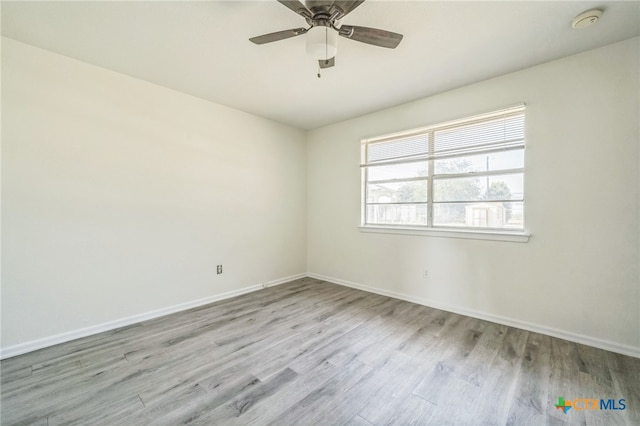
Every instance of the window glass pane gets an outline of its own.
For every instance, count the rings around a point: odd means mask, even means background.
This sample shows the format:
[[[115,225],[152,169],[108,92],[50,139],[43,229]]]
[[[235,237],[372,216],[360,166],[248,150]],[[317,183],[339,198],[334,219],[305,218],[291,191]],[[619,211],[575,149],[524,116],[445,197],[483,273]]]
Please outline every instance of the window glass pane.
[[[427,202],[427,180],[418,180],[420,181],[396,182],[392,183],[370,184],[367,185],[367,203],[396,203],[419,202]]]
[[[485,199],[486,190],[487,186],[485,177],[472,177],[468,178],[463,178],[439,179],[434,180],[433,189],[434,187],[434,201],[472,201]]]
[[[364,194],[362,207],[365,224],[377,225],[413,225],[419,227],[431,226],[439,228],[449,227],[523,231],[524,179],[524,106],[518,106],[484,115],[401,133],[397,137],[389,135],[376,139],[362,140],[360,151]]]
[[[455,127],[434,132],[434,149],[436,154],[449,151],[457,151],[475,147],[480,145],[491,144],[499,144],[503,142],[514,140],[519,140],[524,138],[524,115],[517,115],[515,116]]]
[[[523,173],[502,175],[434,179],[434,201],[438,202],[494,200],[523,200]]]
[[[418,135],[394,140],[386,142],[369,143],[367,150],[367,163],[377,161],[420,155],[425,155],[428,151],[428,134]]]
[[[488,181],[489,183],[487,200],[523,200],[523,173],[518,174],[500,175],[490,176]]]
[[[368,180],[373,181],[393,179],[402,179],[418,177],[426,177],[428,173],[428,165],[427,161],[421,161],[419,162],[415,162],[383,166],[372,166],[368,168]]]
[[[484,228],[489,228],[511,230],[522,230],[524,222],[523,211],[523,202],[508,202],[504,203],[496,202],[479,202],[475,203],[438,203],[433,205],[434,222],[434,226],[451,227]]]
[[[406,225],[427,225],[427,208],[426,204],[421,204],[399,205],[396,204],[392,205],[367,205],[367,216],[366,220],[368,224],[383,224]]]
[[[524,149],[469,156],[434,160],[434,174],[455,174],[471,172],[493,171],[524,168]]]

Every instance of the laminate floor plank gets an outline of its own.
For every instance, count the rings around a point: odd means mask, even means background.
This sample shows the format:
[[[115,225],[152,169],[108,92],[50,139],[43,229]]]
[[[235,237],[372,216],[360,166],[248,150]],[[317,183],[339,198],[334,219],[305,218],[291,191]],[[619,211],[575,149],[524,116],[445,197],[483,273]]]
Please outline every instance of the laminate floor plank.
[[[210,406],[208,410],[201,412],[197,418],[192,416],[188,419],[191,424],[203,425],[218,424],[244,424],[244,420],[239,418],[243,415],[257,404],[275,394],[298,377],[298,373],[288,368],[262,382],[260,380],[255,386],[235,396],[225,403],[214,408]]]
[[[427,358],[434,358],[441,348],[446,348],[447,342],[451,339],[456,340],[452,335],[459,329],[455,326],[465,318],[458,315],[441,311],[436,311],[433,316],[425,318],[425,323],[405,342],[401,346],[402,351],[412,356],[423,356],[426,352]]]
[[[496,324],[487,324],[477,342],[477,343],[463,362],[456,369],[456,374],[464,380],[477,386],[482,386],[490,374],[490,366],[494,359],[497,355],[507,332],[507,327]]]
[[[425,368],[425,373],[422,380],[414,389],[414,393],[423,399],[435,405],[439,405],[442,398],[447,398],[451,396],[442,390],[450,386],[450,382],[461,380],[454,372],[468,356],[476,345],[481,334],[473,329],[477,320],[470,318],[462,318],[456,321],[450,321],[447,327],[448,333],[431,344],[428,351],[421,351],[416,356],[421,359]]]
[[[613,381],[614,389],[613,395],[622,395],[626,396],[625,403],[630,416],[626,422],[630,425],[640,425],[640,369],[634,368],[634,359],[629,357],[613,353],[607,353],[607,359]]]
[[[565,398],[570,399],[578,397],[582,397],[580,393],[579,378],[580,371],[577,361],[577,349],[575,343],[570,342],[558,339],[551,339],[550,343],[551,357],[551,369],[549,383],[549,392],[547,406],[553,406],[559,402],[559,398]],[[555,409],[549,411],[549,418],[562,423],[566,423],[568,414],[562,409]],[[586,421],[584,411],[573,410],[571,414],[571,420],[573,424],[584,424]]]
[[[512,399],[515,392],[522,361],[524,357],[528,332],[512,328],[508,328],[496,355],[488,365],[487,373],[484,380],[478,383],[481,387],[481,394],[468,410],[476,415],[476,425],[506,425]],[[465,381],[467,378],[462,376]]]
[[[350,351],[358,351],[372,344],[380,339],[378,333],[382,334],[391,327],[391,326],[378,315],[363,323],[358,327],[350,329],[351,331],[340,336],[321,345],[316,349],[309,352],[303,357],[299,357],[291,364],[291,368],[298,372],[303,373],[313,368],[324,361],[333,357],[339,356],[341,352]],[[387,304],[394,305],[398,303],[390,298]]]
[[[435,406],[433,412],[429,418],[430,423],[436,425],[456,425],[475,424],[479,420],[476,414],[467,408],[474,405],[481,395],[481,389],[477,386],[470,383],[453,374],[449,378],[441,389],[443,395]],[[534,424],[532,423],[521,423],[524,424]]]
[[[375,363],[375,358],[378,357],[386,358],[384,349],[392,350],[392,344],[387,345],[394,332],[398,330],[398,324],[390,322],[382,316],[378,316],[362,323],[356,330],[355,328],[330,344],[325,346],[322,355],[327,357],[333,363],[340,364],[355,357],[366,364],[371,365]],[[380,345],[381,340],[385,342],[385,345]]]
[[[580,372],[587,374],[593,378],[593,380],[597,381],[606,387],[610,387],[612,383],[612,380],[609,368],[607,362],[603,362],[599,352],[593,348],[584,345],[576,344],[577,352],[577,362]]]
[[[197,406],[205,400],[207,394],[198,383],[194,384],[186,383],[185,386],[177,386],[168,390],[156,391],[152,390],[146,394],[140,394],[139,397],[143,404],[144,408],[126,417],[120,424],[140,425],[159,424],[172,425],[177,423],[177,419],[187,413],[193,412],[197,410]],[[247,382],[251,382],[257,379],[250,377],[242,377]],[[234,394],[237,390],[231,389],[230,394]],[[236,381],[241,383],[241,378]],[[240,386],[247,386],[245,383]]]
[[[264,424],[273,420],[287,411],[301,400],[308,394],[321,387],[329,380],[336,376],[343,369],[328,362],[324,362],[306,375],[299,375],[292,381],[283,386],[280,391],[273,394],[255,404],[229,424],[247,425],[245,424]]]
[[[131,414],[140,410],[144,407],[138,396],[134,394],[125,394],[115,393],[91,399],[83,404],[60,410],[48,417],[48,426],[55,426],[73,424],[80,424],[89,423],[93,425],[112,425]]]
[[[361,417],[357,415],[356,415],[346,423],[345,422],[345,426],[373,426],[373,425]]]
[[[2,418],[22,418],[36,413],[43,417],[52,411],[62,409],[71,404],[75,404],[79,398],[100,388],[104,382],[114,376],[121,377],[131,373],[124,358],[115,359],[90,369],[81,369],[61,377],[48,377],[40,383],[33,384],[26,388],[17,390],[5,396],[3,387],[2,410]]]
[[[390,327],[384,331],[380,328],[376,328],[370,335],[378,337],[375,341],[359,351],[357,355],[359,359],[369,365],[376,367],[388,359],[388,355],[395,352],[397,347],[401,346],[415,334],[423,322],[422,316],[423,312],[420,306],[416,305],[410,309],[398,312],[398,314],[403,320],[390,322]],[[381,321],[389,322],[388,317],[381,317]]]
[[[549,408],[548,403],[549,399],[548,386],[551,369],[550,352],[550,337],[535,333],[529,333],[525,350],[524,358],[521,365],[517,388],[514,393],[507,423],[515,425],[530,424],[543,424],[547,419]]]
[[[291,364],[298,359],[306,358],[307,354],[326,344],[331,344],[337,339],[343,336],[353,336],[351,332],[365,323],[365,319],[362,314],[352,313],[348,315],[346,311],[337,316],[331,317],[309,328],[295,327],[297,333],[294,338],[283,343],[289,350],[284,351],[280,348],[272,348],[271,353],[266,355],[262,362],[253,366],[252,370],[257,377],[265,378]],[[339,364],[341,363],[332,357],[331,359],[334,364]]]
[[[586,424],[590,426],[593,425],[611,426],[631,424],[628,416],[622,416],[616,411],[607,411],[595,409],[598,405],[601,398],[608,399],[613,395],[613,388],[605,385],[599,378],[590,374],[581,371],[579,374],[579,379],[581,394],[577,397],[595,400],[591,403],[583,402],[580,406],[586,419]],[[579,410],[578,407],[574,407],[571,411]],[[594,402],[596,407],[592,407]],[[588,404],[589,409],[585,409]]]
[[[329,415],[339,414],[335,412],[336,407],[347,409],[353,408],[347,406],[344,396],[353,386],[372,372],[370,367],[359,361],[354,360],[340,370],[338,374],[321,386],[306,395],[291,408],[267,424],[277,425],[316,424],[323,424],[313,419],[324,414]],[[333,423],[339,423],[334,416]],[[353,412],[351,418],[357,414],[357,412]]]
[[[345,381],[323,387],[327,392],[318,398],[313,397],[317,400],[312,405],[317,409],[310,413],[299,418],[298,425],[305,422],[316,425],[345,424],[349,422],[367,403],[371,394],[379,392],[380,387],[386,385],[376,375],[377,371],[366,364],[362,363],[356,358],[349,365],[355,363],[365,366],[350,376]]]
[[[0,361],[0,424],[5,425],[184,425],[188,424],[255,425],[422,425],[435,424],[502,425],[506,424],[593,425],[640,425],[640,359],[629,357],[546,336],[308,278],[302,279],[10,358]],[[558,397],[626,400],[627,410],[557,410]]]
[[[155,404],[147,405],[143,410],[128,418],[124,424],[131,425],[150,424],[171,425],[190,424],[196,422],[211,411],[239,395],[261,384],[260,380],[248,374],[243,374],[231,378],[213,389],[206,390],[198,384],[188,387],[183,387],[180,392],[166,396],[171,398],[160,398]]]
[[[413,394],[408,396],[397,410],[388,420],[385,424],[388,425],[393,425],[416,426],[428,424],[435,410],[436,406]]]
[[[33,416],[28,416],[23,420],[12,423],[12,425],[17,426],[48,426],[48,418],[44,417],[45,418],[41,418]]]
[[[373,387],[368,396],[366,404],[357,414],[372,424],[378,425],[389,423],[408,399],[412,396],[413,391],[421,380],[426,366],[418,360],[398,351],[394,351],[388,355],[387,359],[376,369],[375,377],[381,385]]]

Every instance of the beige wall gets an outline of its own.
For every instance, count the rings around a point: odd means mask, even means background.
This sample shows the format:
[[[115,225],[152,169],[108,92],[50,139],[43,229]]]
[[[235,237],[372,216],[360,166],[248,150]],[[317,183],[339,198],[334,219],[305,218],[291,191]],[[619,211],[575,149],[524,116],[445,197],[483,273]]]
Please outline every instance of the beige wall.
[[[198,99],[4,38],[2,61],[2,348],[8,347],[113,321],[306,272],[306,165],[304,132],[258,117]],[[216,275],[215,264],[223,264],[223,275]]]
[[[608,46],[309,132],[308,137],[308,267],[309,273],[402,296],[431,305],[480,316],[640,355],[639,212],[639,92],[638,38]],[[526,102],[526,228],[532,235],[529,243],[519,243],[363,233],[358,231],[360,202],[359,141],[363,138],[409,129],[490,111],[522,102]],[[423,279],[423,270],[429,269],[430,278]]]

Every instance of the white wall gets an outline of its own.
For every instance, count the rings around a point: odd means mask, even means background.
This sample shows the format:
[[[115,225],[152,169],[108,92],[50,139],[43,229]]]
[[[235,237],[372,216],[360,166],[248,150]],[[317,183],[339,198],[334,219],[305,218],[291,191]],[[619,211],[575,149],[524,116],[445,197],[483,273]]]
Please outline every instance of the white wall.
[[[4,38],[2,54],[2,348],[6,349],[77,330],[295,275],[306,271],[306,180],[305,133],[287,126],[195,98]],[[224,265],[223,275],[216,275],[215,264]]]
[[[626,352],[640,351],[639,208],[639,43],[637,38],[307,133],[298,130],[3,38],[2,42],[2,350],[45,341],[50,337],[197,300],[240,290],[264,282],[308,272],[442,307],[543,330]],[[534,235],[528,244],[359,233],[359,139],[472,115],[523,101],[527,103],[526,203],[527,229]],[[224,274],[215,275],[215,264],[224,264]],[[431,272],[428,281],[421,277],[425,267]]]
[[[636,38],[313,131],[308,134],[308,269],[311,273],[389,293],[398,294],[433,305],[520,325],[640,356],[639,207],[639,42]],[[517,243],[363,233],[358,232],[360,201],[359,141],[363,138],[423,126],[485,112],[525,101],[526,105],[526,228],[533,234],[528,244]],[[429,268],[429,280],[421,277],[424,268]]]

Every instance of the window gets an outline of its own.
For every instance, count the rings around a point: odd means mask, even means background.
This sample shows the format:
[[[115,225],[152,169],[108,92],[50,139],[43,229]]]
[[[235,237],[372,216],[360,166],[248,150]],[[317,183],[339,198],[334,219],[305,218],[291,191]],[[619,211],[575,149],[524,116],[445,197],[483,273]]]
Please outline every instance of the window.
[[[364,140],[361,145],[362,195],[362,225],[375,227],[508,232],[524,232],[524,105],[483,115],[406,132]]]

